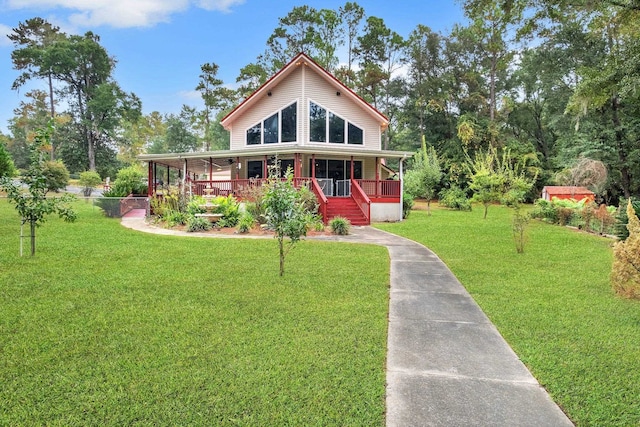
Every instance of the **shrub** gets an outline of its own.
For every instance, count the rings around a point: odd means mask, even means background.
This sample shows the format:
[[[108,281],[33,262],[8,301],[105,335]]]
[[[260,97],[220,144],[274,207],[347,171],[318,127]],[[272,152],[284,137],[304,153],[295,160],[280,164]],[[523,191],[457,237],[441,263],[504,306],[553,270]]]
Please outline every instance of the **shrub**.
[[[222,196],[217,197],[212,200],[212,203],[218,207],[213,210],[214,213],[219,213],[224,216],[218,221],[217,225],[220,227],[235,227],[239,222],[241,214],[237,200],[231,195],[226,197]]]
[[[122,199],[107,195],[108,192],[104,194],[103,193],[104,197],[95,199],[95,204],[104,211],[105,216],[112,218],[116,218],[120,217],[120,200]]]
[[[439,204],[448,208],[456,210],[467,211],[471,211],[472,207],[471,203],[466,194],[464,190],[463,190],[457,186],[452,186],[451,188],[441,191],[439,197]]]
[[[207,204],[203,196],[193,195],[187,204],[186,209],[187,214],[193,216],[200,213],[205,213],[206,210],[200,206]]]
[[[298,190],[298,194],[299,200],[302,205],[304,210],[312,214],[316,214],[318,210],[319,205],[316,197],[314,193],[309,188],[305,186],[301,186]]]
[[[350,222],[347,218],[336,216],[329,223],[330,228],[333,234],[342,235],[349,235],[351,225]]]
[[[83,194],[85,197],[89,197],[93,191],[102,181],[101,177],[97,172],[93,171],[86,171],[79,174],[79,182],[83,189]]]
[[[109,193],[111,197],[125,197],[131,194],[146,194],[148,188],[144,182],[145,175],[140,167],[134,165],[120,170],[117,174]]]
[[[624,241],[618,242],[614,247],[614,258],[611,275],[611,283],[614,290],[618,294],[628,298],[636,298],[640,299],[640,271],[638,267],[640,264],[640,221],[637,216],[631,201],[628,201],[626,210],[628,221],[627,227],[629,232],[628,238]]]
[[[48,161],[43,163],[43,173],[45,177],[46,185],[49,191],[59,192],[60,190],[65,189],[69,181],[69,172],[63,162],[59,161]]]
[[[238,232],[242,233],[246,233],[250,231],[253,227],[256,221],[252,214],[248,212],[244,212],[241,216],[237,226]]]
[[[402,215],[403,219],[405,219],[409,216],[410,212],[414,205],[414,199],[412,195],[404,191],[403,196]]]
[[[184,225],[187,220],[187,215],[183,212],[176,210],[170,210],[165,213],[164,218],[168,227],[173,227],[179,225]]]
[[[549,201],[541,198],[535,202],[535,207],[531,213],[531,217],[534,218],[542,219],[551,223],[556,224],[559,220],[558,211],[555,205]]]
[[[254,218],[259,224],[265,224],[267,220],[265,214],[264,197],[267,187],[265,186],[252,186],[242,192],[242,197],[246,202],[246,209]]]
[[[207,218],[191,216],[188,216],[186,222],[186,231],[191,232],[207,231],[212,228],[211,224]]]

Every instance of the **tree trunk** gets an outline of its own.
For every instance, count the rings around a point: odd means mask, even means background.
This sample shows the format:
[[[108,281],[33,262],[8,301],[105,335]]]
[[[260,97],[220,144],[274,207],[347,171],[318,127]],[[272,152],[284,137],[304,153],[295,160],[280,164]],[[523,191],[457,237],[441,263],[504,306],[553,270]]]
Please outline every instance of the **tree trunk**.
[[[627,161],[627,154],[624,145],[624,135],[619,116],[619,99],[617,95],[614,95],[611,102],[612,108],[612,122],[615,132],[616,143],[619,162],[620,160],[621,185],[625,198],[629,199],[631,195],[630,186],[631,188],[631,176]]]
[[[498,61],[496,53],[492,53],[491,59],[490,82],[490,120],[492,123],[495,119],[496,99],[496,83],[497,61]]]
[[[284,249],[284,242],[283,238],[278,238],[279,244],[279,275],[282,277],[284,273],[284,262],[285,258]]]
[[[36,246],[36,224],[34,220],[30,221],[30,236],[31,252],[31,256],[35,256]]]

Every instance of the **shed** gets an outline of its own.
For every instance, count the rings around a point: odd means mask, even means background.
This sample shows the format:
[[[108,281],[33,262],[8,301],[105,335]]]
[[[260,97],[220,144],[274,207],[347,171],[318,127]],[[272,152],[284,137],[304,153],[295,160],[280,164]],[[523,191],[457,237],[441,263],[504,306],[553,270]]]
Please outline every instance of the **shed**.
[[[595,201],[595,193],[585,187],[573,186],[545,186],[542,191],[542,198],[546,200],[550,201],[554,198],[561,199],[572,199],[578,201],[585,199],[590,202]]]

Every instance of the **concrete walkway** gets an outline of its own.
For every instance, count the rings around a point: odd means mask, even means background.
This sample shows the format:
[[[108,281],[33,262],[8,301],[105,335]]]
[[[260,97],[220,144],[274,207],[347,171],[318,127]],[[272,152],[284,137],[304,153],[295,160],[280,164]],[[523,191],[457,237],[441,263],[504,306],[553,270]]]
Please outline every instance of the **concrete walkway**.
[[[464,288],[441,260],[427,248],[413,241],[370,227],[354,227],[349,236],[322,236],[317,239],[382,245],[388,248],[391,261],[389,325],[388,332],[386,418],[388,427],[427,426],[568,426],[573,425],[533,377]],[[122,220],[124,226],[142,231],[166,234],[187,234],[148,226],[139,217]]]

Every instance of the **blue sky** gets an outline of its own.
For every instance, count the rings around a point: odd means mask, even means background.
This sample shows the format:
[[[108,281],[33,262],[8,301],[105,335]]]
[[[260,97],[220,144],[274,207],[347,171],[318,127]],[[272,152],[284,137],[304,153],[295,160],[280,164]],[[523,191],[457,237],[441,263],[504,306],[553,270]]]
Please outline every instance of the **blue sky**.
[[[0,0],[0,131],[7,133],[7,120],[13,117],[13,109],[18,106],[28,88],[13,92],[10,86],[19,73],[12,68],[10,55],[13,47],[6,36],[20,22],[39,16],[60,27],[63,32],[81,34],[90,30],[100,36],[102,45],[118,61],[114,77],[125,91],[135,93],[143,101],[143,112],[177,113],[183,104],[199,107],[203,104],[194,89],[197,84],[201,64],[214,61],[220,68],[218,76],[232,88],[240,69],[264,51],[267,39],[278,25],[278,18],[283,17],[295,6],[306,4],[316,8],[338,9],[346,0],[299,1],[289,0],[54,0]],[[364,9],[367,16],[375,16],[383,18],[387,26],[405,37],[420,23],[436,31],[448,32],[454,24],[464,22],[460,4],[454,0],[402,0],[394,1],[357,1]],[[34,82],[30,87],[46,89],[44,82]]]

